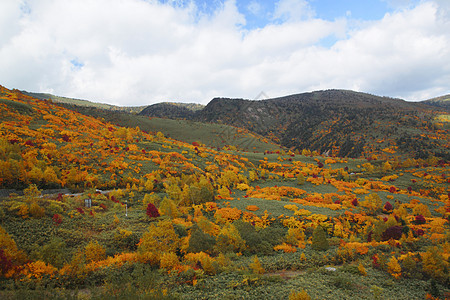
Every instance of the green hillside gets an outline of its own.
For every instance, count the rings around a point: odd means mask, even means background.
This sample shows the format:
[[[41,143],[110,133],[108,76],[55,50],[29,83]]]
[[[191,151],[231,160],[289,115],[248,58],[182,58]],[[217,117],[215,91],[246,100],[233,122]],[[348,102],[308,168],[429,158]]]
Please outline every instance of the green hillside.
[[[90,107],[108,110],[121,111],[132,113],[138,113],[142,111],[146,106],[140,106],[126,107],[118,106],[102,103],[94,102],[86,100],[65,97],[57,96],[51,94],[45,93],[36,93],[24,91],[20,91],[24,94],[38,99],[45,100],[51,100],[52,102],[70,106],[72,105],[84,107]]]
[[[203,105],[192,103],[182,103],[162,102],[164,103],[159,103],[151,105],[143,109],[139,114],[144,116],[165,118],[176,119],[192,119],[195,113],[203,109],[204,107]]]
[[[134,128],[139,127],[141,130],[149,132],[161,132],[166,136],[171,138],[189,143],[197,142],[205,145],[209,147],[220,148],[227,146],[233,146],[241,150],[253,152],[276,151],[282,148],[268,139],[244,129],[237,128],[232,126],[221,124],[206,123],[187,120],[149,117],[117,111],[112,111],[90,107],[84,107],[73,105],[68,107],[81,113],[105,120],[112,123],[122,126]]]
[[[446,95],[434,98],[427,100],[421,102],[423,103],[440,108],[446,109],[447,111],[450,110],[450,94],[448,95]]]

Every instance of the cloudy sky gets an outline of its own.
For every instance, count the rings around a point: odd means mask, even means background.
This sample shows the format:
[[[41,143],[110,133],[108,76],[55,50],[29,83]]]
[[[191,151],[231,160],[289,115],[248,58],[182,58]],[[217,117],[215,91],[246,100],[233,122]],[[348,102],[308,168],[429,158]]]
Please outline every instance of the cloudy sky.
[[[410,100],[421,100],[450,93],[450,0],[444,0],[221,0],[0,0],[0,84],[8,88],[40,92],[120,105],[144,105],[164,101],[208,103],[213,97],[233,97],[254,99],[262,92],[271,97],[331,88],[348,89]]]

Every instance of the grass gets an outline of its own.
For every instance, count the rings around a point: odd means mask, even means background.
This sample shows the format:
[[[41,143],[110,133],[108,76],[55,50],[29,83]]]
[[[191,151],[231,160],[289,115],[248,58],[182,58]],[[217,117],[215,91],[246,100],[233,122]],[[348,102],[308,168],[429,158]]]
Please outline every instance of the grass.
[[[368,277],[341,271],[329,272],[322,267],[308,271],[298,272],[292,277],[286,279],[280,276],[255,276],[248,273],[224,273],[211,277],[203,277],[196,286],[179,286],[173,291],[185,299],[287,299],[292,291],[299,291],[303,289],[314,299],[375,299],[373,290],[375,286],[379,287],[381,292],[381,299],[424,299],[428,288],[428,283],[420,280],[393,280],[386,274],[368,267]]]
[[[188,143],[198,142],[209,147],[221,148],[227,145],[232,145],[240,149],[247,151],[255,151],[262,152],[266,150],[274,151],[281,150],[279,146],[263,142],[261,137],[257,137],[233,127],[226,125],[204,123],[185,120],[176,120],[156,118],[151,118],[139,116],[135,116],[133,121],[143,130],[155,132],[161,132],[166,136],[178,140],[182,140]]]
[[[259,210],[252,212],[259,216],[264,214],[264,210],[268,212],[270,216],[274,217],[278,217],[282,215],[287,216],[293,216],[294,212],[283,207],[289,204],[293,204],[302,209],[308,210],[313,214],[321,214],[329,216],[336,216],[344,212],[339,210],[335,211],[327,208],[321,207],[309,206],[293,203],[289,201],[265,200],[267,199],[252,198],[240,198],[240,200],[229,200],[222,202],[224,204],[229,202],[230,207],[235,207],[243,211],[247,211],[246,207],[250,205],[255,205],[259,207]]]
[[[0,99],[0,103],[3,104],[7,105],[7,107],[8,107],[15,110],[19,113],[24,114],[30,114],[34,111],[33,110],[32,106],[27,104],[10,100],[6,99]]]

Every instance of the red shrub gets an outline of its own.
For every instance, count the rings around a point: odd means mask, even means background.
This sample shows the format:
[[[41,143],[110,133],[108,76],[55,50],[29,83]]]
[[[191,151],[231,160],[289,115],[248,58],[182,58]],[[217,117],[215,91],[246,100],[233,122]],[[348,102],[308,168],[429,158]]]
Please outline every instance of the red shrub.
[[[5,274],[8,270],[12,268],[12,263],[10,259],[5,254],[3,249],[0,249],[0,274]]]
[[[55,226],[57,226],[61,224],[62,223],[62,219],[61,215],[57,214],[54,214],[54,217],[53,215],[52,219],[55,224]]]
[[[380,266],[378,262],[378,258],[379,259],[377,254],[376,254],[372,256],[372,266],[375,268],[379,268]]]
[[[70,137],[68,135],[64,134],[62,136],[63,141],[68,142],[70,142]]]
[[[426,220],[424,216],[422,215],[418,215],[416,216],[415,217],[415,223],[418,224],[425,224],[426,222]]]
[[[391,239],[398,240],[401,238],[402,234],[402,226],[395,225],[397,226],[388,227],[382,234],[382,238],[381,236],[382,241],[387,241]]]
[[[388,201],[387,201],[384,206],[384,210],[388,211],[392,211],[393,207],[391,203]]]
[[[424,235],[424,231],[421,229],[417,229],[417,231],[415,232],[417,236],[423,236]]]
[[[63,194],[61,193],[59,193],[56,199],[56,201],[62,201],[63,199]]]
[[[158,209],[156,208],[154,204],[150,203],[147,205],[146,214],[147,214],[149,218],[155,218],[160,216]]]

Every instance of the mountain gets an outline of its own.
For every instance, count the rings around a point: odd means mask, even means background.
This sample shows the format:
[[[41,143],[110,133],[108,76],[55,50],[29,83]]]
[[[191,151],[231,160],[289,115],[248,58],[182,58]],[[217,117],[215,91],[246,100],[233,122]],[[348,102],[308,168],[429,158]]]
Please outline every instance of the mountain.
[[[271,144],[262,138],[230,126],[209,124],[204,126],[195,122],[177,121],[137,116],[143,127],[159,126],[174,134],[194,139],[195,135],[207,137],[211,140],[220,140],[221,149],[204,146],[201,139],[188,143],[169,138],[161,132],[148,132],[132,123],[136,116],[128,113],[110,112],[121,120],[123,125],[130,121],[129,126],[118,126],[98,117],[94,117],[71,110],[47,100],[41,100],[24,94],[17,90],[8,90],[0,85],[0,188],[15,189],[22,189],[31,183],[38,184],[41,188],[50,189],[63,187],[78,191],[94,187],[102,189],[122,188],[136,183],[136,179],[152,172],[158,173],[165,169],[168,173],[191,174],[199,172],[199,166],[204,168],[221,155],[227,156],[228,149],[237,150],[232,142],[241,143],[241,149],[249,145],[267,149],[281,151],[280,147]],[[248,159],[239,158],[237,166],[245,166],[250,164]],[[227,140],[229,147],[225,147],[221,140]],[[262,152],[259,157],[256,161],[262,160]],[[222,165],[229,164],[229,158]],[[176,133],[177,128],[182,132]],[[142,122],[147,119],[149,123]],[[223,154],[218,153],[223,150]]]
[[[54,103],[57,105],[86,116],[88,116],[123,127],[130,128],[138,128],[143,131],[156,133],[161,132],[165,136],[191,144],[195,142],[202,144],[208,147],[218,148],[229,147],[251,152],[280,151],[282,147],[266,138],[243,129],[223,124],[215,124],[198,122],[182,119],[192,119],[193,111],[197,111],[205,106],[193,103],[160,103],[146,107],[142,113],[137,114],[122,107],[101,104],[83,100],[73,102],[71,98],[63,98],[64,102]],[[186,117],[185,112],[190,112],[190,118]],[[46,101],[49,97],[42,98]],[[29,93],[22,93],[25,95],[31,94]],[[151,116],[150,119],[147,114]]]
[[[108,110],[121,111],[132,113],[138,113],[142,111],[146,106],[133,106],[125,107],[108,104],[89,101],[87,100],[78,99],[66,97],[56,96],[51,94],[45,93],[38,93],[23,91],[19,91],[26,95],[37,99],[44,100],[50,100],[55,103],[66,105],[71,108],[74,106],[85,107],[90,107]]]
[[[68,98],[52,96],[48,94],[24,93],[42,99],[51,99],[70,109],[86,115],[102,118],[107,121],[123,126],[140,128],[149,131],[160,131],[166,135],[189,142],[199,141],[209,146],[217,147],[236,143],[236,139],[223,138],[217,129],[207,128],[202,124],[199,132],[193,123],[173,124],[169,120],[183,120],[201,123],[213,123],[245,129],[290,149],[301,151],[305,149],[336,156],[356,158],[360,157],[371,158],[377,155],[382,157],[404,155],[415,158],[424,158],[435,156],[449,160],[449,141],[450,117],[445,111],[449,101],[449,95],[420,102],[413,102],[346,90],[325,90],[257,101],[253,100],[222,98],[214,98],[205,108],[201,105],[165,102],[143,107],[121,107]],[[254,143],[238,142],[241,149],[251,150],[255,147]],[[150,122],[147,117],[165,118],[166,122]],[[179,126],[193,129],[188,133],[179,130]],[[213,142],[210,137],[215,132],[216,137]],[[259,152],[261,148],[258,142],[256,148]],[[210,134],[203,134],[205,128]],[[233,133],[233,128],[225,131]]]
[[[450,94],[449,94],[442,96],[438,97],[423,101],[425,104],[437,107],[447,109],[445,110],[450,110]]]
[[[435,126],[437,114],[432,107],[423,103],[412,102],[346,90],[327,90],[299,94],[259,101],[239,99],[215,98],[202,110],[195,115],[196,121],[220,123],[241,127],[269,137],[286,147],[296,149],[309,149],[324,152],[343,157],[369,157],[373,154],[391,154],[395,152],[412,154],[415,158],[423,158],[433,155],[450,159],[448,148],[448,129],[438,130]]]
[[[182,103],[164,102],[148,106],[142,110],[139,114],[140,115],[154,117],[176,119],[193,119],[195,112],[201,110],[204,106],[200,104],[190,103]]]

